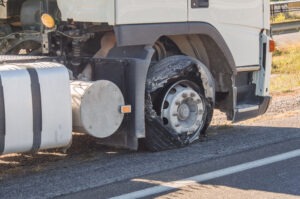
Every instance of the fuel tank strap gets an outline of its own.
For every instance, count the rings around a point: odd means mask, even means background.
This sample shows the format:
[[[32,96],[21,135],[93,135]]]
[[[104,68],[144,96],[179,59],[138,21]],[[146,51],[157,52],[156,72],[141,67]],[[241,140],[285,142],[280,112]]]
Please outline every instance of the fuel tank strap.
[[[5,147],[5,142],[6,126],[5,112],[4,95],[3,88],[2,79],[0,75],[0,153],[1,155],[4,151]]]
[[[33,141],[32,152],[35,152],[40,148],[41,144],[42,123],[42,111],[41,96],[41,92],[39,80],[37,71],[33,68],[27,68],[27,70],[30,76],[31,84],[32,101],[33,121]]]

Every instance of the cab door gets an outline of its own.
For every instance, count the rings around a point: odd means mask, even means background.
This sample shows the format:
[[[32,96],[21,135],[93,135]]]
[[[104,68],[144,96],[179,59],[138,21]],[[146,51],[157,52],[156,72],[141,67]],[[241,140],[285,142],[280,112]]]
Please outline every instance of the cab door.
[[[188,21],[193,22],[203,22],[208,23],[215,27],[221,34],[230,49],[235,61],[236,66],[240,66],[259,65],[260,36],[260,32],[264,27],[264,0],[250,0],[252,1],[244,0],[188,0]]]

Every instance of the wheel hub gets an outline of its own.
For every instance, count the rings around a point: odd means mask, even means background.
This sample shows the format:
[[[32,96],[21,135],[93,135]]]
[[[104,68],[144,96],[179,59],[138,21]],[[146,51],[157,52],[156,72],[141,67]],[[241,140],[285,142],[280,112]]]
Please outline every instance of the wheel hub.
[[[173,85],[167,92],[163,100],[161,111],[161,116],[163,120],[165,125],[173,129],[178,134],[186,133],[191,134],[195,133],[203,124],[203,117],[205,107],[202,99],[200,95],[185,81],[181,81]]]
[[[190,110],[189,106],[185,103],[184,103],[180,105],[178,109],[178,118],[183,121],[187,119],[188,118],[190,114]]]

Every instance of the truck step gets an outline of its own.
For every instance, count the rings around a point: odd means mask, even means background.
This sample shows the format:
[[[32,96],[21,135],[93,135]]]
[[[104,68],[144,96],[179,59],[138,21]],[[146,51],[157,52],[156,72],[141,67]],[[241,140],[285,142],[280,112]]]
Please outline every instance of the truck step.
[[[237,112],[239,113],[243,113],[257,110],[259,109],[259,105],[255,104],[241,104],[243,105],[238,105],[236,108]]]

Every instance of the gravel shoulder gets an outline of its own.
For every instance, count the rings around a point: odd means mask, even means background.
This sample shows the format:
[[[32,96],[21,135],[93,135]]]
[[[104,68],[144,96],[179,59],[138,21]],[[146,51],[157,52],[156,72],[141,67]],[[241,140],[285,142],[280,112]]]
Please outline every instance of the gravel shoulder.
[[[273,37],[276,42],[276,46],[280,48],[286,48],[290,46],[295,46],[300,45],[300,33],[298,32],[294,33],[284,34],[278,35],[274,35]]]

